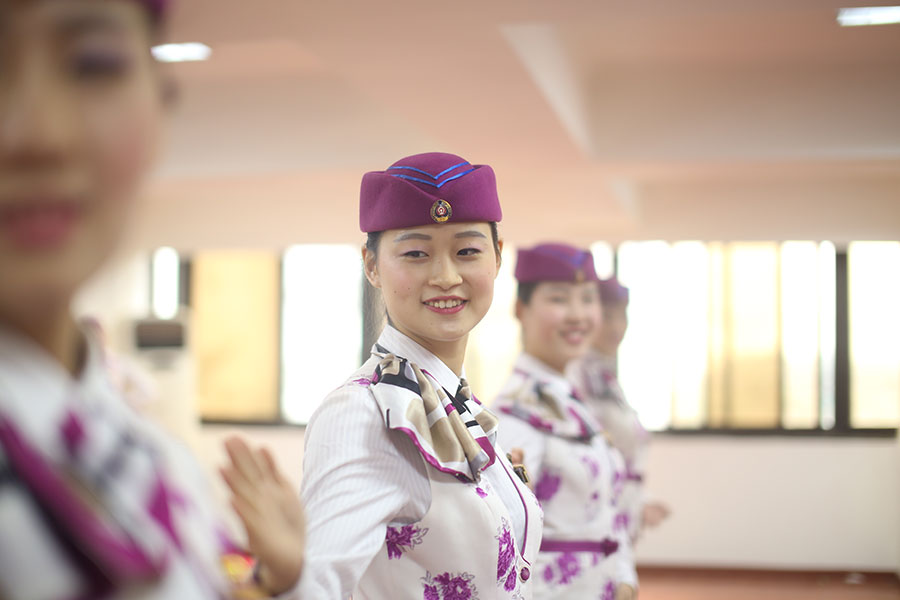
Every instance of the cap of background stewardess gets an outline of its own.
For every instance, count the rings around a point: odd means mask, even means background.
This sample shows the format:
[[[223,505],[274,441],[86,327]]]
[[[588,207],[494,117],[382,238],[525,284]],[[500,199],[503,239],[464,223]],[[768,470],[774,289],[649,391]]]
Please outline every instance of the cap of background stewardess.
[[[629,292],[628,288],[620,284],[616,278],[614,277],[600,281],[598,285],[601,303],[606,304],[627,303],[629,299]]]
[[[489,165],[475,165],[456,155],[444,153],[423,153],[403,158],[384,170],[366,173],[361,182],[359,221],[362,232],[372,232],[436,224],[460,222],[499,222],[502,217],[494,172]]]
[[[592,254],[588,251],[565,244],[549,243],[538,245],[529,249],[520,249],[518,253],[515,276],[519,283],[526,283],[547,281],[570,282],[599,281],[595,271],[593,258]]]
[[[172,0],[140,0],[141,3],[148,8],[148,9],[155,18],[159,18],[164,15],[172,3]]]

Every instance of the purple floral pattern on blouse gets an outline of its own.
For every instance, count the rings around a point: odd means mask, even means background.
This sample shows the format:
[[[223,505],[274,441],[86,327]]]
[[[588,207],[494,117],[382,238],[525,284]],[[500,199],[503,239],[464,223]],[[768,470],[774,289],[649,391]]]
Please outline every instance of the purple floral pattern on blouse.
[[[570,552],[563,552],[558,555],[554,563],[549,565],[544,569],[543,576],[545,582],[552,585],[570,585],[582,572],[582,568],[577,554]]]
[[[474,576],[468,573],[455,574],[448,572],[432,577],[429,572],[423,579],[423,600],[478,600],[477,587],[472,583]]]
[[[548,501],[558,492],[561,482],[561,477],[553,474],[548,471],[543,471],[540,476],[534,490],[535,496],[540,502]]]
[[[405,525],[399,528],[387,526],[386,539],[386,543],[389,560],[401,558],[404,551],[408,552],[414,547],[420,544],[424,535],[428,532],[428,528],[420,528],[413,525]]]
[[[563,585],[568,585],[576,577],[581,573],[581,568],[577,557],[574,553],[568,552],[563,552],[557,559],[557,565],[559,568],[560,574],[559,583]]]
[[[371,377],[363,377],[353,380],[353,382],[359,385],[366,387],[376,384],[379,380],[378,374],[374,373]]]
[[[600,470],[600,465],[596,459],[590,456],[586,455],[581,457],[581,461],[590,474],[592,479],[596,479],[599,477],[601,469]]]
[[[628,529],[630,521],[630,515],[626,512],[620,512],[615,516],[613,528],[615,532],[623,531]]]
[[[614,475],[613,482],[613,502],[617,503],[622,493],[623,493],[626,480],[626,474],[621,471],[616,471]]]
[[[605,585],[603,593],[600,600],[614,600],[616,593],[615,585],[611,580]]]
[[[481,498],[486,498],[489,494],[480,487],[476,487],[475,490],[476,494]]]
[[[504,584],[504,591],[511,592],[515,590],[517,583],[517,577],[516,570],[512,569],[509,573]]]
[[[495,539],[498,539],[498,549],[497,580],[500,582],[504,581],[510,569],[514,564],[515,560],[515,549],[511,531],[506,519],[502,519],[502,524]]]
[[[546,583],[550,583],[554,580],[554,570],[552,565],[547,565],[544,570],[543,577]]]

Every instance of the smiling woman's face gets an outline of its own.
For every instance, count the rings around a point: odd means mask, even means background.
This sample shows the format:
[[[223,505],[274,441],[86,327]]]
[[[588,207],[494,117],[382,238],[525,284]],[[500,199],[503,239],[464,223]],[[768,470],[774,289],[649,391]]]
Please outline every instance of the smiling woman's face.
[[[112,251],[121,236],[139,182],[154,157],[164,111],[158,78],[149,53],[151,34],[144,7],[137,2],[98,0],[0,0],[0,274],[0,308],[46,301],[66,301]]]
[[[494,283],[499,267],[499,257],[495,251],[489,223],[480,222],[427,225],[419,227],[386,231],[381,235],[376,256],[365,252],[366,274],[371,284],[381,290],[389,317],[397,329],[426,347],[463,340],[488,311],[492,302]]]
[[[552,282],[541,282],[535,288],[528,302],[518,301],[516,313],[522,325],[524,351],[558,371],[563,372],[568,362],[582,356],[587,352],[598,325],[601,312],[596,282],[591,281],[580,283]]]

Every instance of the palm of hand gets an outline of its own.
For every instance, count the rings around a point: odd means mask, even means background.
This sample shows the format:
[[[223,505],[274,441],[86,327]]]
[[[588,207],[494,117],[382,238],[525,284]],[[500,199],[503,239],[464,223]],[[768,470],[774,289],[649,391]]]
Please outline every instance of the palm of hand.
[[[305,519],[301,503],[295,490],[278,469],[270,453],[265,450],[252,451],[240,438],[230,438],[225,444],[231,463],[222,470],[222,475],[232,492],[232,506],[245,527],[250,552],[257,558],[257,576],[259,583],[268,594],[278,595],[294,587],[299,579],[303,564],[305,540]]]

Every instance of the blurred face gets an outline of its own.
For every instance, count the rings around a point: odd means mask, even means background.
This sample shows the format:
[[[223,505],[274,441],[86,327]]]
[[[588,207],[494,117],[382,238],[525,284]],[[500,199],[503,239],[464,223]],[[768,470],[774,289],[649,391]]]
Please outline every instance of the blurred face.
[[[67,300],[112,251],[122,232],[139,180],[149,166],[155,151],[162,113],[160,88],[149,52],[150,33],[142,5],[129,1],[89,0],[0,0],[0,274],[0,307],[51,299]]]
[[[494,281],[498,272],[500,257],[495,253],[489,223],[455,223],[429,225],[415,228],[387,231],[381,236],[377,257],[365,252],[366,272],[371,284],[381,290],[388,313],[393,323],[399,330],[426,347],[466,340],[466,336],[485,315],[492,302]]]
[[[558,371],[562,372],[568,362],[585,354],[588,350],[600,318],[600,307],[596,282],[571,283],[557,282],[542,282],[536,286],[529,303],[518,302],[516,313],[522,325],[524,346],[526,352]]]
[[[612,356],[615,355],[623,339],[627,329],[628,324],[627,311],[627,303],[621,302],[603,305],[602,314],[602,319],[594,341],[594,348],[602,353]]]

